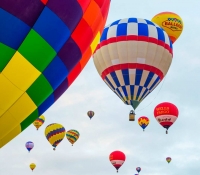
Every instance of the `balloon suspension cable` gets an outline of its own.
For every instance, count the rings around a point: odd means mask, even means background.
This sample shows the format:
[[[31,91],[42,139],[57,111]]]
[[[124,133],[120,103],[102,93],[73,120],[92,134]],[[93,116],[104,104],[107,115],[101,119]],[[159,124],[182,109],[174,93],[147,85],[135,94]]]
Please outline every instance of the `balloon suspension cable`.
[[[143,128],[143,133],[145,131]]]
[[[73,147],[73,144],[72,145]]]
[[[166,79],[166,77],[163,78],[165,79],[161,82],[163,82],[159,90],[158,91],[158,92],[155,96],[150,103],[143,108],[136,111],[142,111],[143,110],[152,104],[157,97],[161,90]]]

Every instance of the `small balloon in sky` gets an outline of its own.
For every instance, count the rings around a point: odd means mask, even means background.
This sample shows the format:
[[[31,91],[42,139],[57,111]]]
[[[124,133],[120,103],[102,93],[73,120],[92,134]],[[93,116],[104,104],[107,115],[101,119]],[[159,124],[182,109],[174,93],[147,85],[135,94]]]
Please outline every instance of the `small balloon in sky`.
[[[32,171],[35,169],[36,165],[35,163],[31,163],[29,166]]]
[[[26,142],[25,146],[26,148],[29,152],[33,149],[34,145],[34,143],[30,141],[29,141],[27,142]]]

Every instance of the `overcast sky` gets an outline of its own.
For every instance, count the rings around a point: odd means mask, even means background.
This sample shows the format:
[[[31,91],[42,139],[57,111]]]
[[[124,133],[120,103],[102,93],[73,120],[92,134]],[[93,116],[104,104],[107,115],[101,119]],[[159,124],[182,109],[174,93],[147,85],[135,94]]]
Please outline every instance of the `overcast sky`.
[[[83,71],[61,98],[44,113],[46,120],[43,126],[37,132],[33,125],[29,126],[26,130],[5,146],[0,151],[0,175],[26,175],[33,174],[28,165],[33,162],[37,165],[34,174],[41,175],[115,175],[116,171],[109,161],[108,157],[111,152],[117,150],[123,151],[126,156],[126,160],[123,166],[119,170],[119,174],[124,175],[130,175],[137,174],[135,168],[139,165],[142,169],[140,175],[187,175],[192,174],[197,175],[200,171],[200,131],[199,127],[200,123],[200,100],[199,96],[200,82],[200,61],[199,57],[200,47],[200,38],[199,34],[200,22],[199,18],[200,14],[200,1],[194,0],[112,0],[107,23],[108,24],[118,19],[133,17],[143,18],[151,20],[153,16],[160,12],[167,11],[175,12],[181,16],[184,22],[184,30],[181,36],[174,44],[174,55],[172,64],[165,78],[160,84],[139,106],[136,111],[136,119],[143,115],[148,116],[151,122],[144,133],[137,122],[130,122],[128,116],[132,106],[125,105],[109,88],[100,77],[91,58]],[[54,122],[62,124],[66,130],[75,129],[79,131],[80,137],[73,147],[71,145],[66,138],[59,144],[55,152],[44,135],[44,130],[47,125]],[[154,107],[158,104],[166,101],[171,102],[177,106],[179,110],[179,116],[177,120],[169,130],[169,134],[165,135],[165,129],[160,126],[153,115]],[[35,146],[29,154],[24,145],[28,141],[33,141]],[[87,116],[87,110],[95,110],[95,115],[90,122]],[[172,158],[172,162],[169,165],[165,160],[168,156]]]

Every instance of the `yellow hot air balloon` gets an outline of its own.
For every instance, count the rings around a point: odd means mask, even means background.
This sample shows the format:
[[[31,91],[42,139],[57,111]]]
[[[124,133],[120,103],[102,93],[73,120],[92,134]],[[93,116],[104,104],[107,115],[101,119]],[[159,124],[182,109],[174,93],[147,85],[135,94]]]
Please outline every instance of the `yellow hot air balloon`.
[[[66,132],[66,136],[68,140],[72,145],[73,147],[73,145],[78,139],[80,135],[78,131],[76,130],[72,130],[74,129],[70,130]]]
[[[164,29],[169,36],[173,44],[177,39],[178,39],[181,34],[183,30],[183,21],[180,16],[172,12],[163,12],[156,15],[152,18],[152,22],[156,23],[158,25]]]
[[[32,163],[29,165],[31,170],[33,171],[35,169],[36,165],[37,164]]]
[[[33,122],[33,124],[37,129],[38,130],[43,124],[45,120],[45,117],[43,115],[39,117]]]
[[[56,146],[62,141],[65,136],[66,131],[65,130],[65,129],[61,124],[53,123],[49,125],[48,125],[45,130],[45,135],[50,144],[54,147],[53,150],[55,150]]]

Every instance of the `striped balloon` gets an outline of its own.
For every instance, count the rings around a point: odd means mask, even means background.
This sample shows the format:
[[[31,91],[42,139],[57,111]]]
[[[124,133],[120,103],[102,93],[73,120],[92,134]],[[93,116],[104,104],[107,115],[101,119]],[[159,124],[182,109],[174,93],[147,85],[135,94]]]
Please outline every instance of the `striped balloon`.
[[[45,120],[45,117],[43,115],[39,117],[33,122],[33,124],[37,129],[38,130],[43,124]]]
[[[90,119],[94,116],[95,113],[92,111],[88,111],[87,114]]]
[[[150,121],[149,118],[148,118],[144,116],[140,117],[138,120],[138,124],[143,128],[143,132],[144,130],[148,125]]]
[[[25,146],[29,152],[31,151],[34,146],[34,143],[30,141],[26,142]]]
[[[54,147],[53,150],[55,150],[55,149],[58,145],[63,139],[65,137],[65,133],[66,133],[65,129],[61,124],[53,123],[49,125],[48,125],[45,130],[45,135],[50,144]]]
[[[177,120],[179,112],[177,107],[173,104],[168,102],[164,102],[159,104],[155,107],[154,111],[154,115],[156,119],[159,123],[159,124],[165,128],[166,128],[166,135],[168,132],[169,127],[173,125],[173,123]]]
[[[101,37],[101,41],[98,45],[96,50],[93,56],[94,63],[99,74],[103,80],[110,88],[125,104],[130,105],[135,109],[148,94],[152,92],[163,79],[167,72],[169,68],[172,61],[172,44],[167,34],[164,30],[154,23],[150,21],[145,19],[135,18],[127,18],[125,19],[117,20],[105,28]]]
[[[113,166],[116,168],[116,169],[118,173],[118,169],[122,166],[125,161],[126,157],[124,153],[120,151],[115,151],[111,153],[109,157],[109,159]]]
[[[140,167],[137,167],[136,170],[138,173],[142,170],[141,169]]]
[[[28,127],[37,118],[41,115],[66,91],[86,65],[98,43],[107,19],[110,4],[110,0],[0,0],[0,91],[0,148],[2,147]]]
[[[70,130],[66,132],[66,136],[68,140],[72,145],[72,147],[74,143],[78,140],[80,135],[78,131],[76,130]]]

